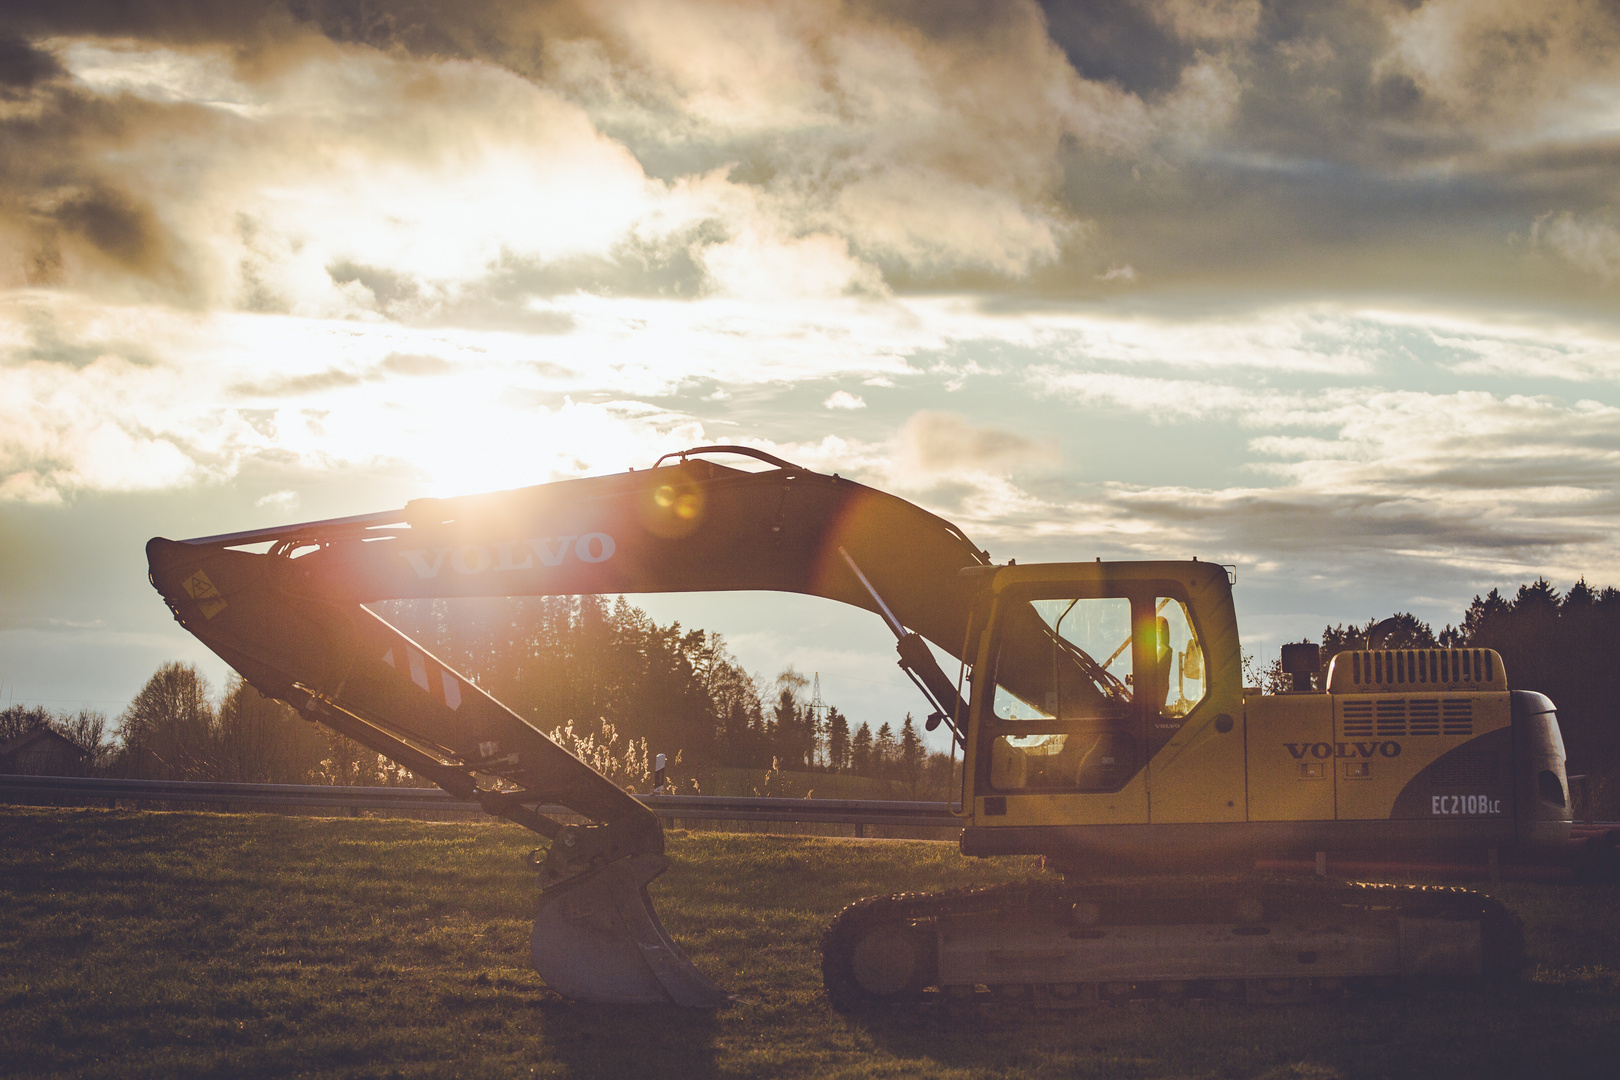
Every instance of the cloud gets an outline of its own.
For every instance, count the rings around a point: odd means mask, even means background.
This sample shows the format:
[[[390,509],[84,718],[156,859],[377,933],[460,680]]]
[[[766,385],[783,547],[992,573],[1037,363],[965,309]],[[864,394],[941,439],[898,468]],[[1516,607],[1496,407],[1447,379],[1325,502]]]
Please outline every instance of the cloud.
[[[53,502],[77,490],[150,491],[178,487],[229,474],[245,448],[262,443],[256,432],[231,410],[219,411],[196,400],[173,371],[152,371],[110,354],[78,369],[40,362],[0,367],[0,489],[0,501]]]
[[[859,396],[843,390],[838,390],[831,394],[823,403],[824,408],[835,410],[857,410],[866,408],[866,402]]]
[[[1051,381],[1049,386],[1093,407],[1132,409],[1161,420],[1219,421],[1248,429],[1251,473],[1280,483],[1263,491],[1177,491],[1172,498],[1118,487],[1113,498],[1184,532],[1198,522],[1264,510],[1265,518],[1297,513],[1302,522],[1288,532],[1268,536],[1254,528],[1227,523],[1218,531],[1246,536],[1249,550],[1335,550],[1400,541],[1430,555],[1511,551],[1529,563],[1565,545],[1613,553],[1598,522],[1620,502],[1620,410],[1600,403],[1466,391],[1447,394],[1370,390],[1281,391],[1141,378],[1072,376]]]
[[[270,507],[279,512],[289,511],[296,506],[299,500],[297,492],[286,489],[269,493],[255,500],[254,505],[258,507]]]
[[[24,255],[0,267],[9,282],[81,287],[206,307],[518,327],[528,299],[582,288],[607,294],[773,297],[950,289],[1092,297],[1189,289],[1390,291],[1412,296],[1608,302],[1601,282],[1577,261],[1533,259],[1548,243],[1513,246],[1552,205],[1586,216],[1603,207],[1619,149],[1611,137],[1620,81],[1607,59],[1620,35],[1613,13],[1595,0],[1562,0],[1526,15],[1506,4],[1434,0],[1410,10],[1349,2],[1312,5],[1270,18],[1251,0],[1062,5],[781,0],[748,4],[611,2],[433,7],[405,4],[285,6],[248,0],[215,8],[46,6],[13,13],[15,81],[28,106],[0,117],[11,153],[0,170],[0,240]]]
[[[1153,20],[1171,30],[1182,40],[1217,42],[1250,40],[1256,33],[1263,9],[1257,0],[1154,0],[1141,5]]]
[[[1561,140],[1613,130],[1613,110],[1620,97],[1620,73],[1612,60],[1620,42],[1620,16],[1612,6],[1593,0],[1553,0],[1528,7],[1489,0],[1433,0],[1389,19],[1393,44],[1384,64],[1409,75],[1423,96],[1454,123],[1459,121],[1481,137],[1497,144],[1526,141]]]
[[[963,471],[1003,471],[1012,467],[1055,462],[1057,455],[1054,446],[1016,433],[985,426],[976,426],[960,414],[924,410],[916,413],[905,422],[898,436],[901,458],[912,467],[925,473],[943,473]]]
[[[51,33],[50,53],[20,43],[18,57],[67,77],[40,81],[29,112],[0,118],[31,164],[0,171],[13,204],[48,207],[4,222],[33,253],[24,280],[85,288],[123,275],[137,292],[225,308],[419,320],[494,293],[514,268],[623,257],[628,250],[701,267],[708,288],[740,296],[884,292],[886,272],[928,277],[968,270],[1015,278],[1057,259],[1086,226],[1059,204],[1056,148],[1087,125],[1123,115],[1117,91],[1082,84],[1046,38],[1038,9],[1018,3],[933,33],[861,8],[809,2],[724,10],[708,4],[594,4],[587,15],[546,8],[531,18],[440,12],[411,32],[391,13],[363,34],[328,10],[302,25],[271,6],[242,5],[237,22],[176,12],[33,14],[34,33]],[[504,35],[548,51],[538,70],[498,47],[485,56],[469,42]],[[987,52],[979,35],[988,28],[1000,47]]]
[[[1620,228],[1613,215],[1591,218],[1581,218],[1568,211],[1549,213],[1536,218],[1531,234],[1532,242],[1547,249],[1581,270],[1594,274],[1607,283],[1620,277]]]
[[[28,89],[38,83],[60,76],[64,72],[51,53],[33,47],[29,42],[19,38],[0,35],[0,95]]]
[[[428,376],[448,374],[454,370],[454,366],[443,358],[431,355],[393,353],[384,358],[381,365],[382,369],[395,374]]]

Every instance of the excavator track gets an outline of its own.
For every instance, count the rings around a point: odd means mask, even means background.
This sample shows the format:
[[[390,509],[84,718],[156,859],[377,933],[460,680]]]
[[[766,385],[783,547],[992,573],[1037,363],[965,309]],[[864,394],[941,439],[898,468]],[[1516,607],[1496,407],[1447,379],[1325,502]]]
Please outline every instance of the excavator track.
[[[1108,884],[1036,880],[985,888],[871,897],[848,905],[823,934],[823,983],[834,1007],[847,1012],[887,1005],[1004,1002],[1039,1008],[1073,1008],[1151,998],[1283,1004],[1330,998],[1353,989],[1388,988],[1409,980],[1511,976],[1520,966],[1524,941],[1518,919],[1494,897],[1459,888],[1328,882],[1190,884],[1186,881]]]

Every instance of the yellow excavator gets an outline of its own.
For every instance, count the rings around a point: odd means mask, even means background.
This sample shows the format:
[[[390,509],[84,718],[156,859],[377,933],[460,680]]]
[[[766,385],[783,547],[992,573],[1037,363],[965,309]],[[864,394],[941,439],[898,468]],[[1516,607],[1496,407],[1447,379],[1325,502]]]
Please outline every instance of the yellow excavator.
[[[996,565],[955,526],[903,499],[745,447],[709,445],[662,458],[652,468],[484,495],[411,501],[401,510],[147,545],[151,580],[180,623],[260,690],[465,799],[547,837],[531,956],[543,979],[560,994],[585,1001],[715,1007],[728,999],[664,932],[645,888],[666,867],[659,817],[366,607],[381,600],[432,597],[775,590],[822,596],[872,611],[896,634],[899,662],[930,703],[929,728],[945,724],[963,755],[961,851],[968,856],[1043,855],[1053,873],[1027,883],[961,892],[873,897],[849,905],[825,932],[821,965],[835,1006],[1004,996],[1054,1008],[1146,996],[1291,1002],[1405,978],[1490,976],[1515,970],[1522,948],[1516,919],[1494,899],[1472,891],[1273,880],[1229,873],[1267,859],[1526,861],[1557,856],[1570,844],[1571,820],[1563,747],[1551,701],[1508,686],[1500,657],[1489,649],[1370,649],[1338,654],[1324,675],[1315,645],[1289,646],[1283,660],[1295,689],[1270,696],[1245,687],[1229,570],[1201,560]],[[561,805],[585,820],[567,824],[535,808]],[[742,470],[711,460],[729,453],[764,465]]]

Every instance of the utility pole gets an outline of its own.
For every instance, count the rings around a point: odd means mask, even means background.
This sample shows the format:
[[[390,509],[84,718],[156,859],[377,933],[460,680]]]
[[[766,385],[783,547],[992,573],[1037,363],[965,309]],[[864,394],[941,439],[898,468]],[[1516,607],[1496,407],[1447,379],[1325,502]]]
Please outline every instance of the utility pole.
[[[807,709],[811,719],[810,741],[811,757],[811,765],[814,766],[820,742],[821,732],[826,728],[826,714],[828,707],[823,700],[819,683],[819,672],[815,672],[812,687],[812,697]]]

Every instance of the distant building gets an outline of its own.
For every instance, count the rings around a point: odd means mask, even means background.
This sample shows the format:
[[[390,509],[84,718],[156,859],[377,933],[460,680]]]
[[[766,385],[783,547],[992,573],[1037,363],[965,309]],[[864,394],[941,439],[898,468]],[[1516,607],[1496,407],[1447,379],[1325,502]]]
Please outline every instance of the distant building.
[[[49,727],[39,727],[0,744],[0,774],[23,775],[61,776],[82,775],[86,770],[87,752]]]

